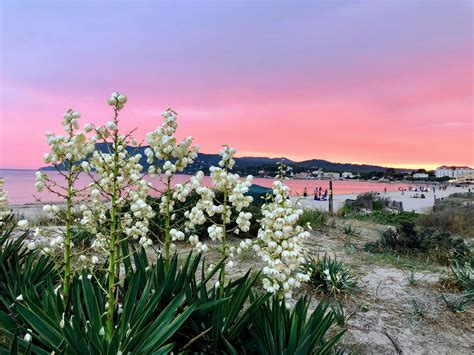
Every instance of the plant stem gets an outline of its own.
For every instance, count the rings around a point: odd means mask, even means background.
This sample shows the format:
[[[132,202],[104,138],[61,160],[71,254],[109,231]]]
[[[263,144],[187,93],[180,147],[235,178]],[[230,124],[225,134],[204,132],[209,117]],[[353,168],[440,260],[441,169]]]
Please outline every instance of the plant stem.
[[[116,272],[115,267],[118,260],[116,260],[116,248],[119,243],[117,243],[116,233],[117,229],[117,218],[116,214],[117,190],[118,164],[119,159],[118,148],[118,131],[116,128],[114,135],[114,156],[113,179],[110,215],[111,219],[109,241],[109,254],[108,277],[108,306],[106,320],[106,336],[109,343],[112,339],[114,328],[115,293],[115,280]],[[118,109],[115,109],[115,113],[114,122],[117,124]]]
[[[73,185],[72,178],[72,165],[71,161],[68,161],[68,181],[67,186],[66,209],[66,223],[65,238],[64,261],[64,278],[63,299],[65,308],[68,302],[70,293],[71,256],[71,220],[72,198],[72,189]]]
[[[121,241],[120,238],[116,238],[115,247],[115,261],[120,260],[121,251],[120,246]],[[121,277],[120,276],[120,266],[121,266],[119,262],[116,262],[116,269],[115,273],[117,278]],[[120,233],[121,229],[121,224],[119,219],[116,224],[117,224],[117,228],[116,232]],[[119,235],[121,234],[117,234],[117,237],[121,236]]]
[[[167,184],[166,199],[167,197],[166,204],[166,209],[165,242],[165,268],[168,269],[170,258],[170,254],[171,244],[170,235],[171,215],[171,211],[170,207],[171,201],[171,176],[167,176]]]
[[[226,226],[227,220],[226,222],[227,210],[227,190],[224,190],[223,206],[222,229],[222,242],[221,257],[224,261],[227,255],[227,248],[226,239],[227,233]],[[220,289],[220,293],[221,297],[224,295],[225,273],[225,262],[223,262],[221,266],[219,282]]]

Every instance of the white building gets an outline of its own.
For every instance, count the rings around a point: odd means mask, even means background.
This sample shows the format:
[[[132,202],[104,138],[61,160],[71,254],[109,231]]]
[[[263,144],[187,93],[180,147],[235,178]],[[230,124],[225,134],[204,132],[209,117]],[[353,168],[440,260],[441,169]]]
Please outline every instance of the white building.
[[[435,174],[437,178],[447,177],[455,179],[460,178],[462,178],[473,173],[474,169],[469,168],[471,167],[463,166],[441,166],[437,168],[436,167]]]
[[[343,172],[341,175],[342,178],[346,179],[350,179],[356,177],[350,172]]]
[[[429,174],[427,173],[414,173],[413,176],[413,178],[428,178],[429,176]]]
[[[324,178],[334,179],[338,179],[340,177],[340,173],[334,172],[323,172],[321,177]]]

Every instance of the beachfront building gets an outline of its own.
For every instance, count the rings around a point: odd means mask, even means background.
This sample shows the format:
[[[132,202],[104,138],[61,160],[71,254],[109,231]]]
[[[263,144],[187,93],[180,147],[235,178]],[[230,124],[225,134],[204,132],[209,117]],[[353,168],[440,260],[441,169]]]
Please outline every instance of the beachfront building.
[[[343,172],[341,175],[342,178],[345,179],[351,179],[355,177],[351,172]]]
[[[429,178],[429,174],[427,173],[414,173],[412,178],[423,179]]]
[[[446,166],[444,165],[439,167],[435,169],[435,174],[437,178],[447,177],[455,179],[459,179],[468,176],[474,172],[474,169],[471,168],[466,166]]]
[[[336,179],[340,178],[340,173],[334,172],[323,172],[321,177],[327,179]]]
[[[321,179],[339,179],[341,176],[341,174],[336,172],[324,172],[321,168],[320,170],[314,171],[310,174],[316,178]]]
[[[300,179],[308,179],[313,178],[313,177],[312,173],[306,172],[302,172],[298,173],[296,173],[292,176],[295,178]]]

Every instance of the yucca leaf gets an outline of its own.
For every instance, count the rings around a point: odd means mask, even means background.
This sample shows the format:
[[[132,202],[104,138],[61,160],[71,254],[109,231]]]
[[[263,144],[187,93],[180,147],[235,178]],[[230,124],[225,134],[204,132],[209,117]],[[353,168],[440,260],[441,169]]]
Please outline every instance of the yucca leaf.
[[[25,320],[26,319],[31,327],[37,331],[41,336],[44,339],[48,342],[48,346],[55,350],[55,351],[59,351],[63,338],[61,334],[58,329],[59,323],[57,327],[52,326],[49,321],[45,321],[50,318],[45,313],[36,313],[20,304],[16,304],[16,308]]]

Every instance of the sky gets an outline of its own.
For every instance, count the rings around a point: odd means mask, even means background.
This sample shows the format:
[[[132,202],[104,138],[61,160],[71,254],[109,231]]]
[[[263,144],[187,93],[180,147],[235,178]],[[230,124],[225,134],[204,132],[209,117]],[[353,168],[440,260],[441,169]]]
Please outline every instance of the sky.
[[[81,123],[105,124],[113,114],[105,101],[114,90],[123,93],[130,98],[121,115],[121,130],[136,129],[140,139],[161,124],[160,113],[169,107],[178,112],[179,137],[193,136],[204,153],[217,153],[223,143],[235,147],[239,156],[285,157],[299,161],[314,158],[340,162],[368,163],[386,166],[430,169],[442,164],[474,166],[473,53],[473,0],[420,1],[411,0],[281,1],[41,1],[29,2],[19,0],[0,2],[0,168],[37,168],[43,165],[41,156],[48,151],[44,131],[60,132],[63,113],[69,108],[81,112]]]

